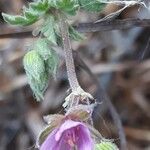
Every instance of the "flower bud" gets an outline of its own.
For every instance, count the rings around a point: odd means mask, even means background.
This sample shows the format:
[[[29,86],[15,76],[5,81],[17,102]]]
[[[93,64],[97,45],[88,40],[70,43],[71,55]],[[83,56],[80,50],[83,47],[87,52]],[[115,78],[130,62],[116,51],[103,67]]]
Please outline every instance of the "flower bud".
[[[92,107],[84,105],[77,105],[79,106],[74,106],[68,109],[67,113],[66,111],[66,116],[71,116],[78,120],[87,121],[91,116],[93,109],[92,111]]]

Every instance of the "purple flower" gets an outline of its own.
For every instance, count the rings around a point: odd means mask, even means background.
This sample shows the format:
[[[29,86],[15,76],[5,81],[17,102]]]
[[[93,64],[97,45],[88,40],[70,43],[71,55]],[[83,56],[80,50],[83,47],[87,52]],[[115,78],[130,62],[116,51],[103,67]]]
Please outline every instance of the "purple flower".
[[[89,130],[83,123],[70,120],[66,120],[59,128],[57,128],[51,132],[43,143],[40,148],[40,150],[77,150],[93,150],[93,143],[92,139],[90,135],[90,131]]]

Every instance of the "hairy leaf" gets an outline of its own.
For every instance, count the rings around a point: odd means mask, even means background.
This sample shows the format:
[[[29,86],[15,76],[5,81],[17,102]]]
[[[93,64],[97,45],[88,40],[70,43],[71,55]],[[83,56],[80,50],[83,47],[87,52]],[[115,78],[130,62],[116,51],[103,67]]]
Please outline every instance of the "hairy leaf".
[[[106,4],[101,2],[99,1],[101,0],[78,0],[79,2],[80,8],[87,11],[99,12],[100,11],[104,8]]]
[[[54,7],[57,9],[61,10],[70,15],[75,15],[76,13],[76,11],[78,8],[79,7],[78,2],[77,0],[49,0],[49,3]]]
[[[101,143],[97,144],[96,143],[95,150],[119,150],[115,144],[110,141],[102,141]]]
[[[84,38],[82,34],[81,34],[77,31],[71,26],[69,28],[69,35],[72,39],[77,41],[85,39]]]
[[[30,51],[24,56],[23,60],[24,68],[26,72],[28,79],[28,81],[32,90],[35,95],[35,96],[38,101],[42,99],[43,99],[43,95],[45,90],[46,90],[48,82],[48,73],[46,72],[44,60],[42,58],[38,53],[36,50],[32,50]]]
[[[49,8],[48,1],[46,0],[38,0],[35,2],[29,3],[29,8],[23,7],[23,15],[9,15],[5,13],[2,13],[2,15],[5,21],[10,24],[13,25],[25,26],[30,25],[36,22],[36,20],[37,22],[39,18],[46,13]]]
[[[24,15],[27,19],[31,20],[35,20],[33,19],[38,20],[39,15],[33,11],[28,9],[27,8],[24,12]]]
[[[51,54],[51,49],[50,42],[45,38],[40,38],[35,42],[34,47],[34,49],[38,50],[37,51],[44,60],[47,60]]]
[[[17,16],[10,15],[3,13],[2,14],[2,15],[5,21],[10,24],[12,25],[16,25],[23,26],[30,25],[37,21],[37,18],[31,18],[29,19],[23,16],[15,15]]]
[[[44,98],[44,93],[48,85],[48,79],[49,81],[48,76],[48,74],[44,73],[46,74],[43,74],[40,78],[40,80],[36,80],[35,78],[31,78],[30,75],[27,74],[29,84],[35,96],[37,101],[43,100]]]
[[[48,86],[48,80],[49,82],[48,74],[46,74],[42,76],[40,82],[39,83],[35,82],[32,81],[30,85],[32,90],[33,90],[33,92],[38,102],[39,101],[44,99],[44,93]]]
[[[76,0],[57,0],[57,7],[62,10],[69,14],[70,15],[75,15],[77,9],[79,5],[78,4]]]
[[[54,27],[55,27],[55,20],[53,16],[49,15],[47,16],[46,16],[45,20],[43,21],[45,21],[41,29],[41,33],[43,33],[43,34],[51,43],[56,44],[57,44],[56,35]]]
[[[44,61],[41,57],[37,52],[36,50],[32,50],[28,52],[24,57],[23,62],[25,70],[29,73],[27,74],[31,74],[30,75],[38,80],[40,80],[41,73],[42,75],[44,71],[45,73],[45,68]]]
[[[30,3],[29,5],[29,9],[31,9],[40,13],[45,13],[49,8],[50,7],[48,3],[48,0],[38,0],[38,1]]]
[[[59,61],[57,53],[53,50],[51,48],[51,55],[49,55],[49,57],[45,62],[46,67],[46,71],[50,74],[54,76],[52,77],[55,77],[57,70]]]

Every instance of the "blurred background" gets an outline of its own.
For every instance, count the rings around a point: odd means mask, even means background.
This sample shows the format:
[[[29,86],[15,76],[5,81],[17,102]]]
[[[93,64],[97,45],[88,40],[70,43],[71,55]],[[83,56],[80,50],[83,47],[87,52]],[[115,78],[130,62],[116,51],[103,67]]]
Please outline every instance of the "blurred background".
[[[106,91],[119,114],[126,134],[129,150],[150,150],[150,28],[145,28],[139,27],[130,29],[98,32],[85,34],[86,39],[81,42],[72,42],[73,49],[77,51],[80,57],[91,70],[98,78],[101,85]],[[24,37],[17,38],[0,38],[0,150],[29,150],[34,149],[36,138],[45,124],[42,117],[44,115],[62,112],[61,104],[63,103],[68,89],[69,88],[62,49],[58,49],[58,53],[60,57],[60,62],[57,74],[56,79],[51,78],[49,82],[49,86],[45,94],[45,100],[40,103],[36,102],[28,83],[22,64],[22,58],[35,38],[29,37],[28,38],[24,32]],[[120,143],[115,123],[114,124],[108,107],[103,99],[99,98],[99,92],[91,77],[77,63],[76,65],[77,75],[81,85],[85,90],[91,93],[100,104],[96,109],[93,116],[95,125],[96,127],[105,138],[113,139],[115,143]],[[30,1],[24,0],[0,0],[0,35],[10,33],[31,31],[36,26],[25,27],[13,27],[4,23],[1,12],[12,14],[19,14],[23,5],[28,3]],[[79,12],[77,16],[72,19],[72,22],[76,24],[84,22],[90,22],[95,21],[113,12],[117,11],[120,7],[116,5],[108,4],[104,10],[100,13],[91,13]],[[116,19],[136,18],[145,19],[150,19],[150,10],[136,5],[124,10]],[[145,4],[150,5],[148,0],[147,0]]]

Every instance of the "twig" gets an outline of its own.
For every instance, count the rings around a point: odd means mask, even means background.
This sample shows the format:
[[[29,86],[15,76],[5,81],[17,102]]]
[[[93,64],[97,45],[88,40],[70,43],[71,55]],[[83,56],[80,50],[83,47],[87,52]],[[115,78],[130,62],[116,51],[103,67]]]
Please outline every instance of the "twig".
[[[148,142],[149,144],[150,140],[150,131],[148,130],[142,129],[138,129],[127,127],[125,127],[125,131],[127,136],[133,139],[139,140],[139,142],[142,141]]]
[[[32,38],[33,37],[32,32],[33,31],[22,31],[20,32],[8,33],[4,34],[6,33],[2,34],[0,34],[0,39],[11,38],[20,38],[18,39],[23,38],[30,38],[31,37]]]
[[[146,55],[146,54],[148,51],[150,47],[150,36],[147,43],[147,44],[143,52],[142,53],[142,58],[141,56],[140,60],[143,60]]]
[[[131,28],[136,27],[150,27],[150,19],[142,19],[144,20],[136,19],[126,19],[122,20],[107,20],[96,23],[84,23],[80,24],[75,28],[80,32],[93,32],[104,31],[115,30],[119,30]]]
[[[136,88],[136,90],[135,88],[131,94],[133,95],[131,95],[133,98],[133,100],[136,104],[141,110],[141,111],[145,113],[146,116],[150,118],[150,115],[149,110],[150,106],[147,100],[142,93],[140,89],[141,88]]]
[[[73,92],[77,90],[80,87],[77,79],[75,69],[73,57],[71,46],[69,37],[68,28],[68,24],[65,17],[62,15],[60,15],[60,28],[63,42],[63,46],[65,54],[66,67],[67,69],[68,78],[70,85],[71,88]]]
[[[121,150],[127,150],[127,144],[125,135],[124,131],[119,115],[116,110],[110,99],[104,90],[101,86],[97,78],[91,71],[89,68],[79,56],[76,52],[75,56],[76,54],[76,60],[77,58],[78,62],[83,69],[89,74],[94,82],[97,86],[98,88],[98,92],[100,96],[100,99],[104,100],[107,104],[109,109],[110,109],[111,115],[115,124],[117,127],[118,132],[119,136],[119,137],[121,141],[120,146],[121,144]]]
[[[135,27],[150,27],[150,19],[125,19],[123,20],[107,20],[96,23],[91,22],[89,23],[81,23],[76,26],[73,27],[77,30],[77,31],[82,33],[93,32],[107,31],[114,30],[118,30],[127,29]],[[22,31],[24,32],[19,32],[3,34],[0,35],[0,39],[5,38],[25,38],[32,37],[32,32],[30,31]]]

